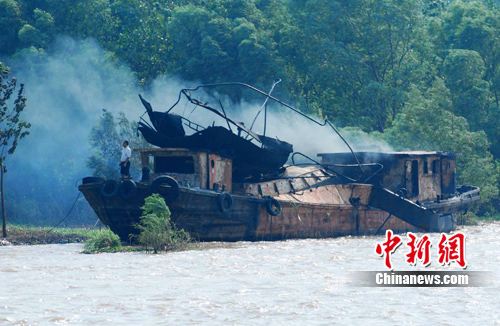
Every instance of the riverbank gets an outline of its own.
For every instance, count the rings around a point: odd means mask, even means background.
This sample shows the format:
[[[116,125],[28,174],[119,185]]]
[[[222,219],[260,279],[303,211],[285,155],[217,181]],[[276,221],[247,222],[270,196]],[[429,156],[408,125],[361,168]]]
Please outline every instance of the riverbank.
[[[55,244],[84,243],[88,240],[97,236],[101,231],[96,229],[76,228],[50,228],[19,226],[8,225],[7,230],[7,238],[0,237],[0,246],[27,246],[32,245]],[[233,248],[239,245],[235,243],[215,242],[194,242],[187,245],[183,250],[204,250],[218,248]],[[117,252],[143,251],[144,249],[139,246],[124,246]]]
[[[57,228],[53,229],[48,227],[38,227],[18,226],[8,225],[7,230],[7,238],[0,237],[0,246],[38,245],[45,244],[56,244],[83,243],[97,235],[100,231],[95,229],[79,228]],[[497,222],[500,223],[500,216],[488,217],[478,217],[474,216],[461,221],[460,225],[465,226],[481,225],[485,223]],[[229,243],[225,244],[216,242],[200,243],[195,242],[189,245],[189,250],[199,250],[222,247],[229,247],[234,246]]]
[[[51,230],[51,228],[16,226],[7,226],[7,238],[0,237],[0,246],[21,245],[59,244],[76,243],[83,243],[95,235],[99,230],[86,229],[58,228]]]

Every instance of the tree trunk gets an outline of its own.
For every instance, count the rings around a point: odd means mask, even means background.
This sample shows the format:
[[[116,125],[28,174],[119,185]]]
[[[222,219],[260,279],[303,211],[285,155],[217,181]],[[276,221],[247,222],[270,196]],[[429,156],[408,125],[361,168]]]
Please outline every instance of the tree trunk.
[[[6,214],[5,205],[4,186],[4,167],[3,162],[0,161],[0,186],[1,196],[2,216],[3,220],[2,227],[3,237],[5,238],[7,237],[6,224]]]

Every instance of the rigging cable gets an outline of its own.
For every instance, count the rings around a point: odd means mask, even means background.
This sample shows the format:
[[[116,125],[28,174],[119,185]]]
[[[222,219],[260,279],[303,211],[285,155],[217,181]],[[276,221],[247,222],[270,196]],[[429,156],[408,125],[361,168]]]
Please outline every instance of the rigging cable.
[[[58,223],[54,226],[48,231],[46,232],[51,232],[65,220],[66,220],[73,210],[81,194],[82,194],[80,190],[71,208],[64,218]],[[107,176],[107,178],[108,178],[119,170],[121,168],[119,168],[117,169]],[[75,187],[77,187],[78,182],[84,178],[81,178],[77,180],[75,184]]]
[[[51,232],[65,220],[70,214],[73,210],[81,194],[81,192],[79,192],[70,210],[64,218],[57,224],[48,231],[46,232]]]

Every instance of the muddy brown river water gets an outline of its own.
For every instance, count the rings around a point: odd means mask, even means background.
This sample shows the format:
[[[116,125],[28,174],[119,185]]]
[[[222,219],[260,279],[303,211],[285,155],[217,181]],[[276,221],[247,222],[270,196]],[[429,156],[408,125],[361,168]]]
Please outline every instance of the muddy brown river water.
[[[467,271],[489,271],[490,283],[484,287],[450,288],[380,288],[355,286],[359,283],[354,272],[384,270],[383,259],[373,254],[376,243],[383,241],[385,237],[346,237],[331,239],[313,239],[272,242],[239,242],[220,248],[155,255],[140,253],[123,253],[90,255],[80,254],[82,244],[0,247],[0,324],[13,325],[127,325],[154,325],[158,324],[179,325],[217,324],[232,325],[391,325],[445,325],[500,324],[500,223],[490,223],[460,229],[467,236],[466,247]],[[431,265],[427,267],[406,265],[403,249],[396,251],[392,259],[395,270],[441,271],[462,270],[455,265],[442,266],[437,263],[436,250],[439,234],[429,234],[433,242]]]

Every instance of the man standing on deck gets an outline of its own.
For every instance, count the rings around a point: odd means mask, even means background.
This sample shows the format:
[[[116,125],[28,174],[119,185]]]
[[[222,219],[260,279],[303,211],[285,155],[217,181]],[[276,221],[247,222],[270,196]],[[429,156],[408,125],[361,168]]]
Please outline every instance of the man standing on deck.
[[[121,167],[121,175],[122,179],[129,179],[131,178],[129,170],[130,166],[131,150],[129,146],[128,145],[129,143],[126,139],[123,143],[123,146],[121,160],[119,164]]]

